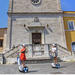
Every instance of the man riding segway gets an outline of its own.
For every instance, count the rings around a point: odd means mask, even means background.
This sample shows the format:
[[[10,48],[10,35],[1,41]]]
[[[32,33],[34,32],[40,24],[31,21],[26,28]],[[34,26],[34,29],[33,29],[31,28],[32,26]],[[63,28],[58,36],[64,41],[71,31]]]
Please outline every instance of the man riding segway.
[[[51,64],[53,68],[59,68],[60,66],[60,64],[58,64],[57,59],[57,48],[56,44],[52,44],[51,53],[52,58],[53,56],[54,63]]]
[[[22,72],[28,72],[28,68],[25,64],[26,58],[25,51],[26,53],[26,47],[24,43],[22,46],[22,48],[19,53],[20,53],[19,58],[20,58],[20,62],[21,64],[19,66],[19,71]]]

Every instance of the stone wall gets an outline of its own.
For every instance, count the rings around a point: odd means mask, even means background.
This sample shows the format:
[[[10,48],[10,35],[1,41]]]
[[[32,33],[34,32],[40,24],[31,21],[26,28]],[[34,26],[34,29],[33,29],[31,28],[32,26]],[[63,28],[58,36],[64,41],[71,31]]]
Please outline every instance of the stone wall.
[[[33,23],[32,22],[34,23],[34,17],[38,16],[36,17],[38,17],[40,21],[39,21],[41,25],[40,26],[42,25],[43,26],[45,27],[43,31],[44,31],[44,37],[45,35],[44,40],[44,44],[57,43],[65,47],[65,40],[64,27],[62,19],[63,20],[62,14],[26,14],[28,15],[20,14],[22,15],[19,14],[17,15],[13,15],[12,22],[12,32],[11,36],[12,34],[12,40],[11,38],[12,47],[14,45],[23,44],[21,43],[31,44],[30,40],[31,36],[30,37],[31,31],[30,32],[25,29],[24,24],[27,26],[29,26]],[[48,24],[48,28],[47,26]],[[10,37],[9,35],[8,37]]]
[[[43,44],[57,43],[62,45],[62,46],[66,47],[65,40],[64,27],[63,22],[63,18],[61,9],[60,4],[60,0],[42,0],[42,2],[38,5],[33,5],[31,2],[31,0],[10,0],[9,3],[8,18],[8,28],[7,43],[7,48],[11,48],[14,45],[22,44],[24,43],[28,44],[32,44],[31,37],[32,39],[31,33],[32,35],[32,30],[27,31],[25,27],[24,26],[24,25],[29,26],[31,26],[32,22],[34,25],[35,26],[37,25],[34,23],[34,18],[37,17],[39,18],[39,24],[45,27],[42,31],[41,29],[39,30],[38,28],[38,33],[39,31],[43,34],[42,36],[42,40]],[[36,31],[36,30],[34,27],[34,31]]]
[[[20,13],[25,12],[37,12],[35,13],[40,12],[59,12],[61,9],[60,4],[60,0],[42,0],[40,4],[38,5],[33,5],[31,1],[32,0],[12,0],[14,1],[10,0],[9,9],[10,12],[13,4],[13,12],[22,12]],[[13,3],[12,4],[12,2],[13,2]]]
[[[0,52],[4,52],[3,51],[6,47],[6,38],[7,32],[7,28],[0,28],[0,40],[3,40],[3,45],[4,46],[0,47]]]

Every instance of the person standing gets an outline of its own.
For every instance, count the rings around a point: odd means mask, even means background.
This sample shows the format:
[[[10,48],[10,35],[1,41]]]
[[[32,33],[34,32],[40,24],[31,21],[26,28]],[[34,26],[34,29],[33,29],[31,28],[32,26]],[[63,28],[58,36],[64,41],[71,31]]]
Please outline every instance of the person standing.
[[[17,57],[17,64],[20,65],[21,65],[20,56],[20,49],[22,48],[19,44],[18,46]]]
[[[52,44],[52,46],[51,53],[54,59],[54,64],[57,64],[57,49],[56,44]]]

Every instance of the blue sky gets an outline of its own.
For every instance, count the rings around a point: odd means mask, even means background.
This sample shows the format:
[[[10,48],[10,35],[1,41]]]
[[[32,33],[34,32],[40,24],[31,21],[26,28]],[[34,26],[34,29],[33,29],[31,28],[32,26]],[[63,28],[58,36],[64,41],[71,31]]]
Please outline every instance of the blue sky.
[[[7,27],[8,21],[7,11],[8,11],[9,0],[0,0],[0,28],[2,28]]]
[[[9,0],[0,0],[0,28],[2,28],[7,27],[8,21],[7,11],[8,11]],[[63,11],[75,11],[75,0],[61,0],[61,7]]]

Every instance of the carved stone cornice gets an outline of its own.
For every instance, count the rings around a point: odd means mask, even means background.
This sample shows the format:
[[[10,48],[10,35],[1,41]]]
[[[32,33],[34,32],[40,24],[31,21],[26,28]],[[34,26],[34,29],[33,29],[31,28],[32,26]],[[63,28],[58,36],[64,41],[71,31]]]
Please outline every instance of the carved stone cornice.
[[[54,12],[14,12],[8,11],[7,14],[63,14],[63,11],[56,12],[52,11]]]

